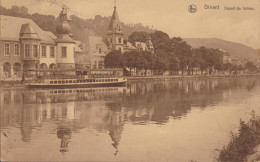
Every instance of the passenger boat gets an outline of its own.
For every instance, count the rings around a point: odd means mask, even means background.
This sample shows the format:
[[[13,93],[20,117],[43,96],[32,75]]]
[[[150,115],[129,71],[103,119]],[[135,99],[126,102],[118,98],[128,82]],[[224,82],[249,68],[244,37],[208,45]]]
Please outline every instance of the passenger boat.
[[[30,88],[74,88],[93,87],[99,87],[118,86],[123,86],[126,84],[127,80],[126,78],[122,78],[116,77],[114,78],[96,78],[78,79],[39,79],[32,82],[26,84],[27,87]]]

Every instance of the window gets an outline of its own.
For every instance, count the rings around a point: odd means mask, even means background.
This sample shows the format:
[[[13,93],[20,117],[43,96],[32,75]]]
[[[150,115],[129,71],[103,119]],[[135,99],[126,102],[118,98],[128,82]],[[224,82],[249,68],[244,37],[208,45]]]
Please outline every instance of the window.
[[[53,58],[55,57],[54,51],[54,47],[52,45],[50,48],[50,57]]]
[[[33,45],[33,55],[34,57],[38,57],[38,45]]]
[[[120,38],[118,38],[118,43],[122,43],[122,39]]]
[[[19,44],[15,44],[14,54],[17,56],[18,54],[19,56]]]
[[[5,44],[5,49],[4,47],[5,55],[10,55],[10,45],[9,44]]]
[[[26,44],[25,47],[25,57],[30,57],[30,45]]]
[[[65,58],[67,57],[67,47],[62,47],[62,57]]]
[[[101,48],[99,48],[99,54],[103,53],[102,52]]]
[[[42,57],[46,57],[46,46],[42,46]]]
[[[112,43],[112,38],[110,38],[110,43]]]

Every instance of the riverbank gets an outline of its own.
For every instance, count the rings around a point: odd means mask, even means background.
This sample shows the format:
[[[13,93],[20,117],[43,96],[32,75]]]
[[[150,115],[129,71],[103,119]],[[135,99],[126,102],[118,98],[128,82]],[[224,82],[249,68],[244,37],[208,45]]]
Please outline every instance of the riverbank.
[[[237,134],[231,133],[231,137],[230,142],[221,149],[219,154],[218,161],[259,161],[260,159],[260,117],[255,115],[254,111],[252,111],[251,118],[248,122],[246,122],[242,120],[240,120],[240,124],[239,129]]]
[[[7,81],[0,81],[0,88],[21,88],[25,87],[25,83],[24,85],[21,81],[14,80],[16,81],[13,80],[9,81],[11,80]]]
[[[256,73],[254,74],[249,74],[231,75],[195,75],[191,76],[187,75],[183,76],[177,75],[153,76],[129,76],[124,78],[127,78],[129,82],[130,81],[148,80],[172,80],[191,79],[206,79],[204,78],[213,79],[229,78],[234,77],[241,77],[256,76],[260,76],[260,73]],[[3,80],[0,80],[0,88],[9,88],[13,87],[16,88],[20,88],[25,87],[25,83],[24,85],[21,81],[21,79],[7,79]]]
[[[202,78],[217,79],[223,78],[238,77],[256,76],[260,76],[260,73],[256,73],[252,74],[247,74],[231,75],[195,75],[191,76],[187,75],[183,76],[178,75],[162,76],[131,76],[125,77],[129,80],[160,80],[177,79],[198,79]]]

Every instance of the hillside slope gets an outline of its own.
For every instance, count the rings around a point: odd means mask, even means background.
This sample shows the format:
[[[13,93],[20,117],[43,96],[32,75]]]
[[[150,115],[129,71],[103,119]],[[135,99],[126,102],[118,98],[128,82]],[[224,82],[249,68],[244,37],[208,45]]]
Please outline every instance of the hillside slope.
[[[215,38],[184,38],[184,40],[194,48],[197,48],[201,46],[204,46],[208,48],[217,48],[226,50],[230,55],[233,59],[234,57],[241,58],[245,58],[251,61],[253,61],[259,56],[258,53],[260,51],[250,47],[249,47],[243,44],[237,43],[232,42],[219,39]]]

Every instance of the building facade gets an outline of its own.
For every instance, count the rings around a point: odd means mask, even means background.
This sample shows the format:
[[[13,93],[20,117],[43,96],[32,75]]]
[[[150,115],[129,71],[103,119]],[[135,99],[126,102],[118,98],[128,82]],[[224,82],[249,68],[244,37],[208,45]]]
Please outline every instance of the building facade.
[[[60,13],[56,27],[58,35],[57,37],[51,32],[42,30],[37,24],[30,19],[22,18],[0,15],[1,19],[0,28],[1,32],[0,37],[0,79],[13,78],[20,78],[24,75],[26,77],[33,77],[38,74],[35,72],[44,69],[52,69],[56,68],[67,69],[71,69],[75,68],[75,61],[74,57],[75,49],[75,42],[70,36],[70,26],[68,22],[67,13],[67,9],[62,9],[61,13]]]
[[[123,28],[118,15],[116,6],[115,5],[114,10],[111,19],[108,26],[107,33],[106,37],[104,38],[100,36],[90,36],[89,35],[87,48],[88,48],[87,52],[90,57],[91,61],[91,66],[89,66],[93,69],[104,69],[104,59],[106,55],[110,52],[114,50],[118,50],[122,52],[123,53],[129,51],[137,50],[140,51],[148,51],[152,53],[154,53],[154,49],[150,36],[147,38],[146,42],[136,42],[133,44],[125,39],[124,40],[124,35]],[[143,74],[142,70],[139,74]]]

